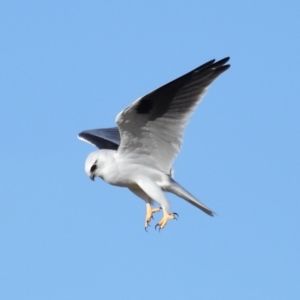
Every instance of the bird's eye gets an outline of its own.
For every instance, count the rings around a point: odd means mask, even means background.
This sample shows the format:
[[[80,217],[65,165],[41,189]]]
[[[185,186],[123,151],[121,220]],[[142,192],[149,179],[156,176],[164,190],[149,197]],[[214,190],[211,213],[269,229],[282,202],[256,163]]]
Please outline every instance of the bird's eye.
[[[90,172],[91,173],[92,173],[97,169],[97,165],[95,164],[91,167]]]

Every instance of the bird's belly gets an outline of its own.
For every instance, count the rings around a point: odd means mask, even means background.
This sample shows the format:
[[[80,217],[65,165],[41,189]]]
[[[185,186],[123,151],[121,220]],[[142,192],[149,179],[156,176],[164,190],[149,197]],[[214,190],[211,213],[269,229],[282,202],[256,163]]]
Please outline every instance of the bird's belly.
[[[141,166],[137,166],[129,165],[131,166],[125,165],[123,166],[119,166],[113,169],[110,169],[109,172],[103,172],[102,179],[106,182],[112,185],[122,187],[128,187],[128,188],[136,186],[136,175],[140,172]]]
[[[106,182],[111,185],[122,187],[131,187],[136,186],[136,183],[131,180],[131,179],[127,177],[117,176],[113,178],[110,176],[103,176],[102,179]]]
[[[102,179],[106,182],[112,185],[123,187],[131,188],[135,188],[138,184],[136,183],[142,178],[146,178],[155,182],[158,184],[166,181],[168,176],[160,171],[143,165],[132,163],[134,164],[121,164],[113,166],[115,167],[109,169],[102,173]]]

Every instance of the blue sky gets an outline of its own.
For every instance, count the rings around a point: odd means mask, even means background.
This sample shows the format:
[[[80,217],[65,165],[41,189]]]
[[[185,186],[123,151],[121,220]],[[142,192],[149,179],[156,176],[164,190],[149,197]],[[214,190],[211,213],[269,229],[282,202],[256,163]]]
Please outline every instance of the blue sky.
[[[2,1],[0,13],[0,102],[1,153],[0,194],[0,299],[10,300],[29,299],[152,299],[157,298],[190,299],[299,299],[300,262],[299,221],[300,174],[299,153],[300,108],[299,97],[300,41],[299,3],[295,1],[188,1],[147,1],[79,1]],[[231,56],[231,68],[216,80],[193,116],[186,131],[183,148],[174,165],[176,180],[219,214],[211,218],[179,198],[168,194],[173,210],[181,216],[178,221],[170,222],[161,233],[155,232],[154,223],[147,234],[143,228],[145,204],[127,190],[110,186],[99,180],[91,182],[84,172],[85,157],[95,148],[78,140],[76,136],[81,130],[113,126],[117,113],[141,96],[213,58]]]

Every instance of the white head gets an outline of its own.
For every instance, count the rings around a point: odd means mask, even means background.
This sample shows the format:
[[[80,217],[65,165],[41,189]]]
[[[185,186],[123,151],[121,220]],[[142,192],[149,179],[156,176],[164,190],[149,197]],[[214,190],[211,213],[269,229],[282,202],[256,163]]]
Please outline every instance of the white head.
[[[92,179],[90,180],[95,180],[93,179],[97,176],[96,172],[97,174],[98,165],[99,161],[98,160],[100,155],[99,154],[99,150],[97,151],[95,151],[89,154],[86,160],[85,165],[85,171],[87,175]]]

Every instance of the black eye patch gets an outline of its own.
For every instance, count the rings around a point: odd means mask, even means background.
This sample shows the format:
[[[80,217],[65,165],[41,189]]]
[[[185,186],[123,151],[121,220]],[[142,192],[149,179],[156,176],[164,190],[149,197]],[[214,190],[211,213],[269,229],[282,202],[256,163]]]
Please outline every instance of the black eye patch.
[[[92,173],[97,169],[97,165],[95,164],[91,167],[90,172],[91,173]]]

